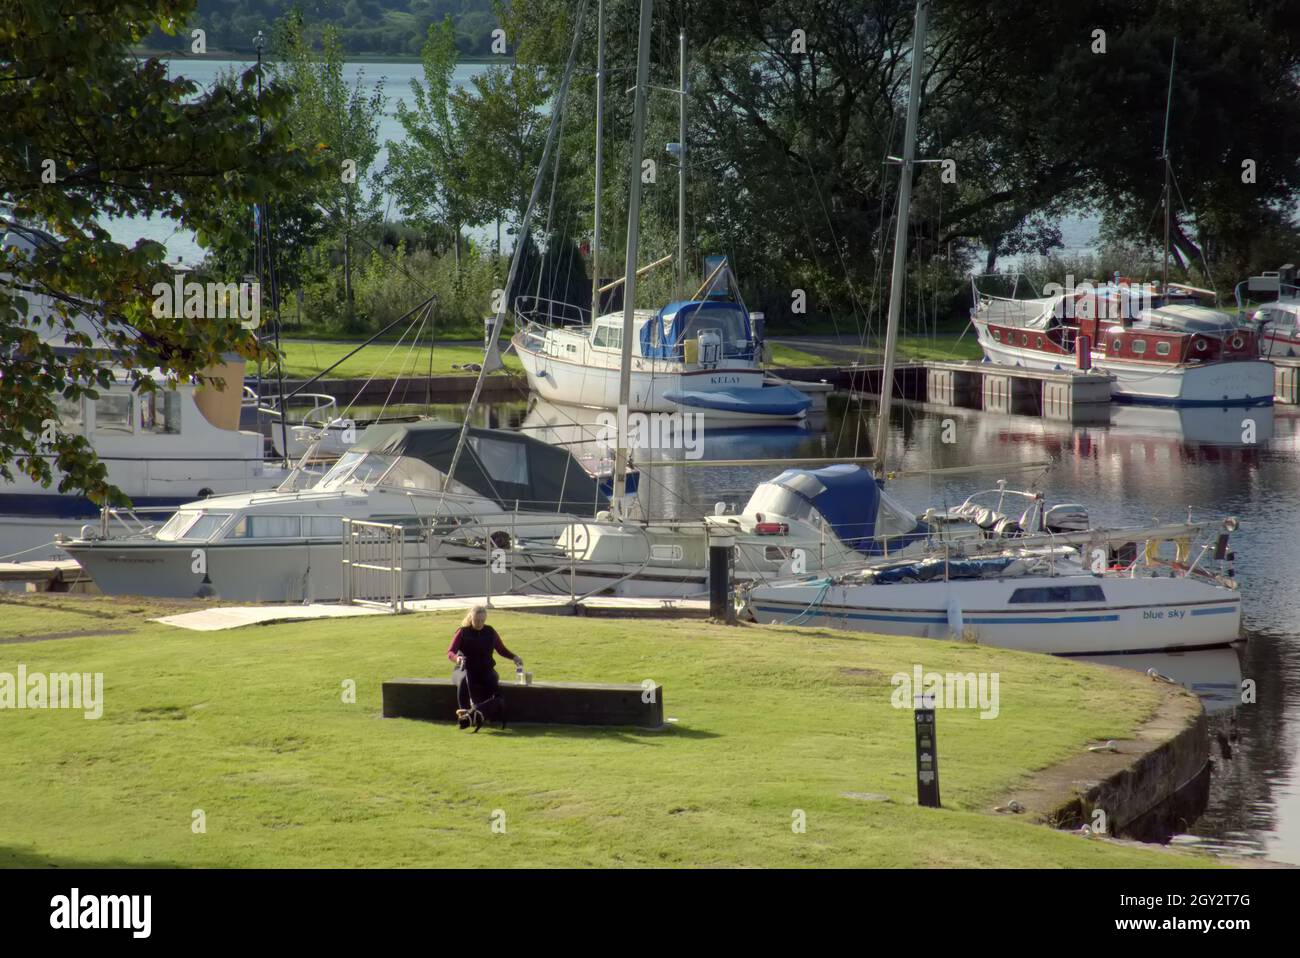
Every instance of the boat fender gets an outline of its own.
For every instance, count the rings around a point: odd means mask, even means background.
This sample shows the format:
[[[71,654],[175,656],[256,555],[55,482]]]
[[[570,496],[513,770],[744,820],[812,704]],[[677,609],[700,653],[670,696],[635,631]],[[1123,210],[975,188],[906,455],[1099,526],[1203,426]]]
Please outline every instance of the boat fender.
[[[964,631],[964,618],[962,609],[959,602],[954,598],[949,601],[947,608],[947,618],[950,635],[957,637],[962,636]]]

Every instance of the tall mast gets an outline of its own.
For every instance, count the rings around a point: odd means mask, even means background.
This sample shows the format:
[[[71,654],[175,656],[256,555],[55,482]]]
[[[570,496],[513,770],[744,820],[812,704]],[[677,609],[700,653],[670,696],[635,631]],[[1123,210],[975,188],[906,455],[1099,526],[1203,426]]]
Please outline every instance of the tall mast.
[[[598,44],[596,74],[597,81],[595,143],[595,187],[592,250],[591,254],[592,274],[592,319],[595,319],[600,309],[600,292],[601,278],[600,267],[601,211],[603,184],[603,144],[604,134],[605,64],[604,0],[598,0],[597,23]]]
[[[1162,150],[1162,159],[1164,166],[1164,246],[1161,293],[1165,295],[1168,285],[1171,210],[1170,205],[1170,166],[1168,148],[1169,123],[1172,104],[1172,89],[1176,52],[1176,36],[1172,47]]]
[[[685,254],[687,150],[687,80],[686,33],[683,27],[679,35],[680,80],[679,99],[679,152],[678,231],[677,282],[676,298],[680,300],[685,294],[686,259]]]
[[[629,172],[630,184],[625,265],[623,321],[616,453],[612,495],[614,516],[621,519],[624,512],[624,487],[628,465],[627,430],[630,396],[631,354],[634,324],[639,232],[639,213],[641,197],[641,167],[643,156],[648,68],[653,0],[641,0],[638,48],[637,75],[634,98],[633,139]]]
[[[443,491],[444,498],[453,478],[465,445],[471,421],[478,403],[486,376],[500,366],[499,356],[494,366],[489,360],[495,353],[500,331],[504,324],[506,312],[510,304],[523,252],[557,135],[560,119],[567,100],[568,90],[578,50],[588,0],[579,0],[575,23],[573,41],[552,109],[547,136],[526,209],[517,229],[516,240],[499,308],[488,333],[484,361],[481,366],[466,411],[460,434],[446,475],[448,480]]]
[[[906,119],[904,151],[901,164],[900,187],[886,336],[885,352],[881,383],[879,416],[873,453],[875,457],[874,475],[882,478],[886,471],[886,445],[893,388],[895,350],[905,281],[905,256],[920,98],[923,75],[924,48],[929,0],[917,0],[916,6],[908,108]]]

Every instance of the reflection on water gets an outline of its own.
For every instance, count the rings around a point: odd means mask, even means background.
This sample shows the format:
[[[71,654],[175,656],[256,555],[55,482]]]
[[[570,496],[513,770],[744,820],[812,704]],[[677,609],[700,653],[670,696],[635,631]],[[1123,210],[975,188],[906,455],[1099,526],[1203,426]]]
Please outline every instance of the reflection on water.
[[[896,498],[919,513],[929,506],[951,506],[1004,477],[1015,487],[1045,491],[1051,501],[1082,503],[1097,524],[1119,524],[1192,518],[1215,523],[1230,514],[1242,523],[1233,538],[1237,575],[1243,584],[1246,642],[1242,648],[1175,655],[1105,657],[1107,662],[1159,673],[1187,685],[1205,700],[1215,738],[1208,810],[1183,841],[1300,864],[1300,773],[1296,761],[1296,728],[1300,715],[1300,592],[1290,571],[1300,566],[1300,456],[1296,415],[1290,409],[1181,410],[1115,406],[1110,425],[1078,427],[1022,416],[1000,416],[960,410],[939,413],[895,406],[887,453],[891,469],[928,469],[983,464],[1003,466],[985,473],[901,478],[890,483]],[[833,402],[823,419],[773,428],[705,425],[703,459],[769,459],[774,463],[716,467],[684,465],[685,449],[640,449],[634,457],[643,474],[640,497],[653,516],[696,516],[712,511],[715,501],[741,507],[757,483],[781,471],[788,459],[869,455],[875,408],[856,402]],[[602,455],[595,411],[536,404],[511,404],[477,410],[476,424],[520,428],[549,441],[563,442],[584,457]],[[1255,702],[1237,705],[1242,679],[1254,684]],[[433,414],[459,422],[464,407],[434,407]]]

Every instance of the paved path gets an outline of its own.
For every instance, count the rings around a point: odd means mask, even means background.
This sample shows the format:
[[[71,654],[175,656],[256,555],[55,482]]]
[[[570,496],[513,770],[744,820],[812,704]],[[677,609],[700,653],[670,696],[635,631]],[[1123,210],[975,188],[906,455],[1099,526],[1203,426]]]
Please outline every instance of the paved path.
[[[708,600],[602,596],[594,596],[578,601],[579,609],[575,610],[566,596],[525,594],[492,596],[489,600],[481,596],[406,600],[403,607],[409,612],[465,611],[473,605],[488,604],[494,609],[563,614],[621,615],[699,616],[708,614]],[[150,620],[177,627],[202,632],[218,631],[246,626],[305,620],[393,614],[389,608],[318,603],[307,605],[274,605],[242,606],[206,609],[162,617]]]

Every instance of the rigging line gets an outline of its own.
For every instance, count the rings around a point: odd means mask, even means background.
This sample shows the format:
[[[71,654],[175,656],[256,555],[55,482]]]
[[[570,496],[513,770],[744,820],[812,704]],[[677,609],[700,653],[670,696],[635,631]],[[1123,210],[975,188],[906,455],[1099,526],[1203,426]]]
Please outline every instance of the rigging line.
[[[894,192],[892,208],[886,203],[887,185],[887,177],[882,175],[880,183],[880,199],[878,205],[880,216],[878,227],[879,246],[875,258],[875,277],[872,289],[872,305],[876,308],[883,283],[883,272],[885,260],[885,246],[889,232],[888,227],[896,219],[900,197],[897,191]],[[865,389],[857,389],[858,413],[855,423],[854,457],[861,455],[861,419],[863,415],[863,404],[865,400]],[[886,161],[897,127],[897,113],[892,115],[889,138],[886,144]],[[866,329],[859,346],[860,355],[865,352],[866,344]],[[886,209],[891,210],[886,217]]]
[[[566,99],[583,31],[582,31],[588,0],[580,0],[575,17],[574,34],[564,72],[552,111],[547,139],[530,194],[528,205],[518,229],[519,240],[516,244],[505,286],[505,298],[509,297],[515,281],[522,256],[522,243],[530,228],[531,218],[544,181],[545,168],[548,161]],[[480,369],[448,472],[452,478],[468,434],[470,418],[477,403],[488,371],[488,367],[485,362]],[[488,340],[497,338],[505,317],[506,305],[504,299],[494,318]]]
[[[1186,202],[1181,192],[1176,176],[1171,165],[1169,170],[1171,180],[1177,193],[1184,212],[1190,216],[1194,223],[1196,219],[1195,215],[1189,210]],[[1209,287],[1213,289],[1215,287],[1206,256],[1203,248],[1198,248],[1203,266],[1206,272]]]
[[[392,345],[382,361],[376,366],[357,393],[341,411],[345,414],[350,411],[352,407],[368,385],[375,377],[382,366],[401,344],[417,321],[418,317],[414,319],[406,326],[401,335]]]
[[[546,220],[543,235],[546,239],[547,253],[551,253],[552,241],[552,225],[553,221],[557,186],[563,150],[562,146],[566,116],[562,113],[560,117],[558,130],[555,142],[555,160],[552,172],[552,180]],[[545,269],[545,257],[540,256],[537,265],[537,281],[535,285],[535,300],[540,298],[540,291],[543,273]]]

